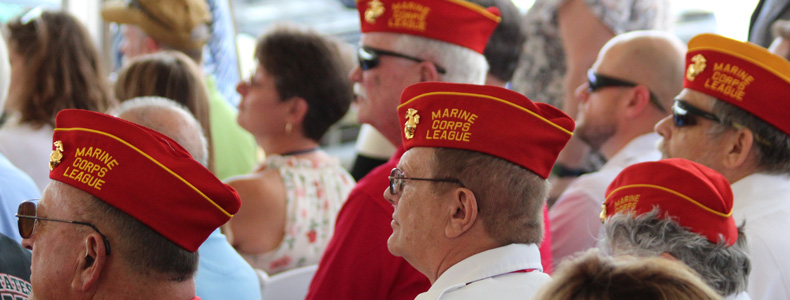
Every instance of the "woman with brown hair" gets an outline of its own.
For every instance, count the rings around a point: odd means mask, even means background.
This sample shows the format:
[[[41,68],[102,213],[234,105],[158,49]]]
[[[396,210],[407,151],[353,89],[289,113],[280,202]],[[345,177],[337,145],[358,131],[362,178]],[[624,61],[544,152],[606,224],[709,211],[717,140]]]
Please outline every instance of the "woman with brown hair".
[[[534,299],[539,300],[617,300],[622,299],[665,300],[712,300],[723,299],[716,292],[699,278],[698,274],[681,262],[668,258],[661,257],[639,258],[626,256],[614,257],[603,256],[596,250],[590,250],[580,257],[565,261],[553,275],[553,280],[542,288]]]
[[[143,55],[133,58],[120,72],[114,87],[116,97],[121,102],[138,97],[153,96],[168,98],[186,107],[195,117],[203,129],[203,133],[207,140],[209,152],[208,167],[214,173],[213,156],[213,145],[211,137],[209,110],[209,104],[207,88],[200,69],[189,57],[179,51],[162,51],[156,53]]]
[[[108,81],[97,50],[86,29],[76,18],[66,12],[54,11],[43,11],[39,8],[35,8],[24,15],[11,20],[6,27],[11,67],[11,85],[6,106],[8,120],[0,130],[0,151],[13,163],[32,177],[41,190],[49,183],[49,171],[46,160],[52,149],[51,141],[57,113],[62,109],[73,108],[104,112],[116,103],[111,94]]]
[[[266,161],[251,174],[229,179],[228,183],[238,191],[243,203],[242,208],[229,223],[229,240],[239,253],[254,267],[271,274],[306,265],[317,264],[332,235],[337,214],[355,183],[334,157],[330,156],[319,148],[319,141],[330,126],[339,120],[348,110],[352,97],[350,84],[344,71],[337,43],[314,32],[290,27],[278,26],[258,40],[255,53],[258,64],[257,70],[249,80],[238,84],[237,89],[242,96],[238,121],[243,128],[252,133],[267,155]]]

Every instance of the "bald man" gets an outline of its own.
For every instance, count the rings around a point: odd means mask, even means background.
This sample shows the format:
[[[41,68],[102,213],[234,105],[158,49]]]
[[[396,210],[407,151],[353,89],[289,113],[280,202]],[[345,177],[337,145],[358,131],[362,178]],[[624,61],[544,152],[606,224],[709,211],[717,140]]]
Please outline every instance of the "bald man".
[[[635,31],[614,37],[604,45],[596,61],[588,73],[588,82],[581,85],[575,90],[581,104],[575,134],[608,161],[599,171],[581,176],[568,187],[550,210],[552,253],[555,265],[572,254],[594,247],[602,225],[599,216],[607,187],[619,172],[629,165],[641,162],[658,160],[662,157],[655,146],[660,137],[653,130],[653,126],[668,114],[673,98],[682,89],[686,48],[678,38],[668,33],[657,31]]]
[[[250,265],[233,249],[219,229],[215,229],[198,249],[200,256],[197,273],[195,277],[196,295],[205,300],[233,299],[240,300],[257,300],[261,298],[258,277]],[[149,128],[159,132],[171,138],[189,152],[196,161],[205,166],[208,162],[209,153],[206,138],[202,135],[203,130],[200,124],[186,108],[169,99],[151,96],[135,98],[122,102],[114,113],[120,118]]]

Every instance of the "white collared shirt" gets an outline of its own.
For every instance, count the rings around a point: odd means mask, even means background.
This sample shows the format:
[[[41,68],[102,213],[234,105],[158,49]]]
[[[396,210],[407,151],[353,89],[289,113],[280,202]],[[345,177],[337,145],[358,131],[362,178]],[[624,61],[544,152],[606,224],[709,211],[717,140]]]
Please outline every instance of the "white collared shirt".
[[[469,257],[450,267],[436,280],[428,291],[417,296],[414,300],[443,299],[531,299],[539,288],[550,280],[549,276],[543,272],[538,247],[534,244],[512,244],[505,246],[488,250]]]
[[[751,299],[758,300],[790,299],[790,235],[788,231],[790,227],[790,177],[778,175],[755,173],[733,183],[732,188],[734,197],[733,210],[733,216],[738,226],[745,220],[745,230],[752,269],[749,278],[747,291]]]

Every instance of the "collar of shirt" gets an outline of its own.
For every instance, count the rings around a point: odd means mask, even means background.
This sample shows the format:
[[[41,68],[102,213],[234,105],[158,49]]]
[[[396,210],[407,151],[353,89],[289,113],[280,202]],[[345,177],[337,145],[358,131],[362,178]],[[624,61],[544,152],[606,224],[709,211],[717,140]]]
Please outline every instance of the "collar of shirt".
[[[473,255],[457,263],[448,269],[436,280],[428,291],[418,296],[418,299],[437,299],[444,293],[472,284],[476,281],[522,270],[536,269],[533,272],[542,272],[543,268],[541,264],[539,248],[534,244],[511,244],[509,245],[492,249]]]
[[[660,151],[657,150],[656,144],[662,137],[655,132],[651,132],[637,137],[633,139],[629,142],[606,162],[600,169],[603,170],[610,168],[617,168],[617,173],[624,168],[638,162],[659,160],[661,157]]]

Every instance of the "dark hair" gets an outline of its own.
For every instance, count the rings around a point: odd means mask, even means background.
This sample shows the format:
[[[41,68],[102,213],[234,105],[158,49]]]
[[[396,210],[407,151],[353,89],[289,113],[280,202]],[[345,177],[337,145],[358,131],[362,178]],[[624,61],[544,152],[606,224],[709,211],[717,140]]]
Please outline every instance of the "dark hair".
[[[86,212],[93,219],[102,219],[109,225],[114,235],[113,254],[124,260],[137,275],[148,277],[162,277],[170,281],[182,281],[192,278],[198,268],[198,252],[190,252],[174,243],[133,217],[92,195],[83,193],[89,197],[86,207]]]
[[[547,181],[531,171],[508,161],[491,155],[468,150],[445,148],[435,148],[434,157],[435,165],[434,178],[457,178],[475,194],[479,209],[479,215],[483,222],[486,232],[501,245],[506,245],[512,243],[531,243],[540,244],[543,236],[543,220],[542,209],[546,199],[549,185]],[[443,192],[452,185],[446,184],[444,190],[440,188],[436,192]]]
[[[524,23],[518,9],[511,0],[467,0],[484,7],[490,7],[495,6],[500,10],[501,16],[501,21],[492,34],[484,50],[484,55],[489,65],[489,74],[504,82],[509,82],[512,78],[517,67],[522,50],[522,46],[526,40],[526,32]]]
[[[121,102],[139,97],[154,96],[163,97],[174,101],[184,106],[193,114],[200,124],[207,141],[209,151],[208,168],[213,171],[213,147],[210,126],[208,91],[199,66],[183,53],[176,51],[169,50],[140,56],[131,60],[128,65],[121,70],[115,85],[115,95]]]
[[[21,114],[20,122],[33,124],[35,128],[47,124],[55,127],[55,117],[60,110],[73,108],[104,112],[114,105],[115,101],[111,94],[109,84],[96,47],[84,26],[73,16],[65,12],[53,12],[45,11],[31,19],[18,17],[9,22],[7,26],[9,34],[9,49],[23,58],[25,63],[21,91],[18,99],[14,99]]]
[[[255,52],[255,57],[268,74],[273,76],[276,89],[282,101],[295,97],[303,98],[307,103],[309,107],[303,122],[304,135],[318,142],[331,125],[344,116],[350,105],[352,98],[351,86],[346,74],[344,74],[337,42],[315,32],[288,25],[276,25],[274,29],[259,38]]]

